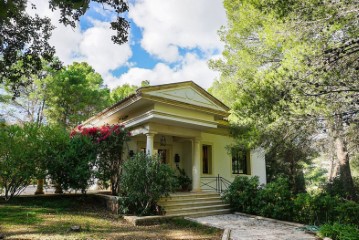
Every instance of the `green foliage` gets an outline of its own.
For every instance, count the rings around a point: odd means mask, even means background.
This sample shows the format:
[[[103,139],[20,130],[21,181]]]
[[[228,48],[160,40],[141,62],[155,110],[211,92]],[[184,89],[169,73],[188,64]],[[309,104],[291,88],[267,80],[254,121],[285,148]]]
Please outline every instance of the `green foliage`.
[[[217,232],[218,232],[219,229],[214,227],[210,227],[193,221],[182,218],[175,218],[170,220],[170,222],[174,223],[177,226],[187,229],[195,229],[204,232],[208,234],[213,234]]]
[[[314,193],[319,192],[321,187],[325,185],[327,179],[327,175],[328,171],[324,168],[322,168],[319,164],[313,165],[315,164],[311,164],[309,165],[305,165],[304,167],[306,174],[305,173],[305,178],[306,190],[309,192]],[[316,161],[318,162],[322,160],[323,159],[317,159],[312,162]]]
[[[120,199],[121,211],[125,213],[134,213],[138,215],[149,215],[160,212],[156,204],[161,196],[168,196],[170,192],[173,192],[177,189],[178,185],[175,172],[167,165],[161,163],[159,157],[152,157],[141,153],[136,155],[132,158],[124,162],[123,167],[123,173],[121,177],[121,194],[119,195],[123,197]]]
[[[336,221],[337,221],[343,224],[351,224],[359,226],[359,203],[352,201],[346,201],[339,204],[335,207],[336,213],[337,211]]]
[[[177,175],[177,180],[179,185],[182,190],[187,191],[188,191],[192,182],[190,178],[189,178],[185,172],[185,170],[178,167],[177,168],[178,172],[179,170],[179,175]]]
[[[106,125],[99,127],[83,127],[80,125],[74,130],[70,134],[72,138],[84,137],[92,141],[94,150],[96,147],[97,157],[98,159],[96,163],[96,177],[101,181],[107,189],[107,182],[110,181],[111,187],[112,195],[117,195],[119,189],[120,175],[122,171],[123,155],[125,144],[129,138],[130,134],[124,125],[114,124],[116,125]]]
[[[55,28],[51,25],[51,21],[48,17],[30,16],[27,11],[29,7],[36,7],[36,2],[25,0],[19,1],[0,1],[0,8],[0,83],[6,83],[10,88],[14,96],[18,97],[20,93],[17,89],[32,83],[32,75],[41,73],[43,69],[40,60],[45,59],[51,61],[55,53],[55,49],[48,42],[51,36],[51,32]],[[111,29],[116,31],[116,35],[110,36],[113,42],[119,44],[127,42],[128,36],[129,22],[121,15],[128,11],[128,2],[123,0],[113,1],[109,0],[77,1],[48,0],[48,5],[50,10],[58,9],[61,16],[58,20],[66,26],[69,25],[75,29],[76,24],[91,6],[96,6],[89,3],[98,3],[105,4],[107,10],[112,10],[116,16],[111,23]],[[16,66],[21,62],[21,67]]]
[[[15,195],[19,194],[31,181],[31,179],[35,176],[36,170],[37,151],[39,144],[38,137],[37,139],[39,128],[33,124],[27,124],[22,127],[15,125],[8,126],[4,125],[0,127],[0,188],[4,188],[4,196],[5,200],[8,200]]]
[[[82,136],[76,136],[70,140],[69,148],[67,150],[64,154],[64,156],[66,163],[66,181],[62,185],[63,188],[66,189],[70,188],[76,190],[80,190],[84,193],[89,186],[93,183],[94,173],[94,167],[96,163],[97,152],[96,145],[95,147],[89,138]]]
[[[212,86],[211,93],[231,107],[231,114],[229,118],[234,125],[238,125],[238,132],[235,136],[238,144],[250,148],[260,145],[267,147],[269,181],[281,173],[289,176],[290,183],[296,192],[303,191],[302,165],[307,164],[320,152],[330,153],[335,146],[333,157],[337,156],[340,167],[338,174],[345,183],[341,186],[353,197],[355,196],[349,163],[353,155],[348,152],[358,152],[357,124],[358,120],[358,67],[359,45],[357,39],[358,33],[356,9],[357,1],[283,1],[247,0],[237,1],[225,0],[224,5],[229,23],[220,30],[220,36],[225,45],[223,58],[210,62],[210,67],[221,72],[221,77]],[[335,145],[327,144],[322,150],[316,145],[324,138],[330,139]],[[312,138],[318,134],[322,134],[322,138]]]
[[[352,194],[345,186],[346,183],[340,176],[336,177],[331,181],[327,183],[323,186],[324,190],[324,191],[333,196],[335,196],[337,195],[347,199],[353,199]]]
[[[23,86],[19,86],[17,90],[20,95],[19,97],[15,98],[12,97],[13,91],[8,85],[4,85],[3,91],[4,89],[3,101],[0,100],[3,104],[5,116],[7,121],[12,122],[24,123],[25,122],[35,123],[39,125],[44,124],[44,109],[46,106],[46,101],[45,94],[47,90],[45,85],[43,81],[48,76],[54,74],[58,69],[57,68],[60,62],[57,58],[53,58],[52,62],[47,62],[43,58],[41,62],[42,66],[42,69],[41,73],[31,75],[31,83],[28,83]],[[23,81],[27,81],[26,76],[23,76],[21,80]],[[20,61],[18,64],[20,68],[22,67]]]
[[[357,177],[353,177],[353,180],[355,188],[357,193],[359,193],[359,176]]]
[[[328,237],[334,240],[358,240],[359,238],[359,231],[358,226],[352,225],[347,225],[336,222],[333,224],[325,224],[320,227],[318,236],[322,238]]]
[[[35,124],[26,124],[22,127],[15,125],[1,127],[0,156],[0,187],[4,188],[4,193],[6,201],[17,194],[29,184],[33,178],[44,178],[48,176],[63,188],[67,189],[71,188],[76,190],[79,189],[84,192],[91,182],[93,175],[93,169],[96,159],[96,149],[89,138],[82,136],[70,139],[69,134],[64,128],[53,126],[38,126]]]
[[[302,132],[294,138],[290,139],[282,139],[281,133],[274,133],[279,139],[272,139],[270,145],[269,143],[267,147],[266,160],[266,166],[267,180],[270,182],[279,176],[283,175],[288,177],[289,184],[291,189],[294,193],[304,192],[306,187],[305,182],[303,170],[305,165],[311,164],[310,158],[314,156],[314,151],[308,144],[304,144],[307,140],[308,135]]]
[[[359,204],[353,201],[348,201],[342,198],[324,193],[314,195],[306,193],[300,193],[295,195],[292,191],[287,179],[282,177],[276,179],[264,186],[258,188],[258,179],[255,177],[249,178],[241,176],[236,177],[223,196],[224,201],[230,204],[232,209],[236,211],[244,212],[282,220],[294,221],[312,225],[318,225],[337,221],[343,224],[350,224],[359,225]]]
[[[122,85],[117,87],[111,91],[110,96],[111,94],[111,99],[112,103],[116,103],[131,95],[132,93],[133,95],[138,87],[134,85],[124,84]]]
[[[45,95],[47,108],[46,108],[45,112],[48,122],[57,124],[68,127],[74,127],[84,120],[96,113],[102,110],[109,104],[109,90],[103,87],[103,80],[100,74],[96,73],[93,68],[86,63],[73,63],[52,76],[50,76],[45,79],[46,89]]]
[[[114,125],[110,131],[109,136],[98,144],[98,156],[99,158],[97,166],[98,170],[96,176],[104,183],[110,179],[112,195],[117,195],[120,185],[120,175],[122,171],[122,166],[124,161],[123,154],[126,144],[129,139],[129,132],[122,126]],[[114,130],[116,126],[118,126],[118,131]]]
[[[338,215],[336,208],[342,201],[337,197],[333,197],[327,194],[323,194],[311,195],[306,193],[302,193],[297,195],[293,202],[294,207],[294,211],[293,220],[296,221],[308,224],[312,224],[317,225],[336,220]]]
[[[281,177],[264,186],[257,194],[257,205],[258,203],[257,213],[262,216],[278,219],[285,220],[291,220],[293,215],[293,208],[292,201],[293,195],[290,189],[289,184],[287,179]]]
[[[259,181],[258,177],[253,177],[237,176],[229,187],[224,194],[223,198],[225,202],[230,203],[232,210],[248,213],[256,213],[257,209],[257,197],[259,189]]]
[[[93,168],[96,163],[97,150],[96,147],[88,137],[80,135],[70,138],[69,134],[63,127],[50,126],[52,127],[43,127],[43,133],[42,138],[43,140],[42,147],[44,154],[44,166],[50,178],[58,184],[64,189],[69,189],[69,188],[85,192],[87,187],[90,185],[94,175]]]
[[[293,195],[289,186],[287,178],[279,178],[261,187],[259,185],[258,177],[251,177],[237,176],[223,196],[224,201],[230,204],[233,210],[248,213],[284,220],[291,220],[293,213],[293,203],[292,201]]]

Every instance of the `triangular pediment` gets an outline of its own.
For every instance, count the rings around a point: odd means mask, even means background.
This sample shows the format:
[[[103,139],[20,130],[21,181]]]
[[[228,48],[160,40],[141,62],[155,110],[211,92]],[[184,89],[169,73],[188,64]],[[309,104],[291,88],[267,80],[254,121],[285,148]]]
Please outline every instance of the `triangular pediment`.
[[[220,111],[228,112],[228,108],[222,103],[203,89],[198,86],[194,84],[183,84],[181,87],[181,84],[174,84],[174,87],[167,87],[163,89],[159,88],[148,89],[145,93],[147,95],[164,99],[167,99],[184,103],[196,106],[203,107]]]

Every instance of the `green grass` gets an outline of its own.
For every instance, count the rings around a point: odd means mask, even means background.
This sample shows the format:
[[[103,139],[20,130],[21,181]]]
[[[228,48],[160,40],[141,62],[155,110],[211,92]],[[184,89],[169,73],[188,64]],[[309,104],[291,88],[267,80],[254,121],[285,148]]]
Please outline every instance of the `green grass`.
[[[196,222],[191,221],[181,218],[174,218],[176,219],[171,219],[170,222],[171,223],[179,227],[183,228],[192,229],[196,229],[207,234],[214,234],[219,231],[218,230],[217,228],[205,226],[200,224]]]
[[[220,239],[222,231],[217,229],[203,226],[199,224],[182,219],[175,219],[159,225],[135,227],[126,222],[117,215],[107,212],[95,198],[91,196],[68,196],[56,196],[24,198],[14,198],[7,202],[0,202],[0,233],[4,233],[7,239],[49,239],[53,240],[60,239]],[[70,227],[76,225],[81,226],[81,232],[71,232]]]
[[[44,211],[41,209],[34,209],[22,207],[18,207],[14,206],[16,207],[0,207],[0,225],[4,225],[8,223],[10,223],[14,225],[23,224],[33,225],[33,224],[41,222],[43,220],[39,217],[38,213]]]

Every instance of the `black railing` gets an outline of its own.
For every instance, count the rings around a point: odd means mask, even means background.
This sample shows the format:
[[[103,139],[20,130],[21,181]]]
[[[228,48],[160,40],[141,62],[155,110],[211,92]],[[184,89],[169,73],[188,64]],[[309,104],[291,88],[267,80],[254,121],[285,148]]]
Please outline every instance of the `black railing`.
[[[219,193],[221,193],[228,188],[231,183],[231,182],[226,179],[222,177],[218,174],[218,176],[214,177],[201,177],[201,189],[205,191],[215,191]]]

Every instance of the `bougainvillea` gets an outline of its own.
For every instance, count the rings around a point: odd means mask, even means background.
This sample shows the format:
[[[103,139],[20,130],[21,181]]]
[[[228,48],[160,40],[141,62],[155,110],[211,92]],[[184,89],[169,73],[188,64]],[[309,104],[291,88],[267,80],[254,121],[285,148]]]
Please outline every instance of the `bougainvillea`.
[[[126,129],[124,125],[114,124],[116,125],[105,125],[98,127],[85,127],[81,125],[77,126],[71,133],[70,136],[73,137],[78,134],[89,137],[92,141],[96,147],[98,154],[98,161],[96,165],[97,169],[96,175],[99,180],[103,183],[105,187],[108,187],[108,181],[111,185],[111,190],[113,195],[117,195],[119,188],[119,182],[123,160],[123,152],[125,147],[125,143],[129,140],[130,132]]]
[[[118,136],[119,135],[130,136],[130,132],[126,131],[125,126],[123,125],[115,124],[113,125],[105,125],[98,127],[92,126],[94,127],[83,127],[82,125],[78,125],[75,129],[73,129],[70,135],[72,137],[76,135],[77,134],[81,134],[81,135],[90,137],[98,143],[107,139],[113,134]]]

